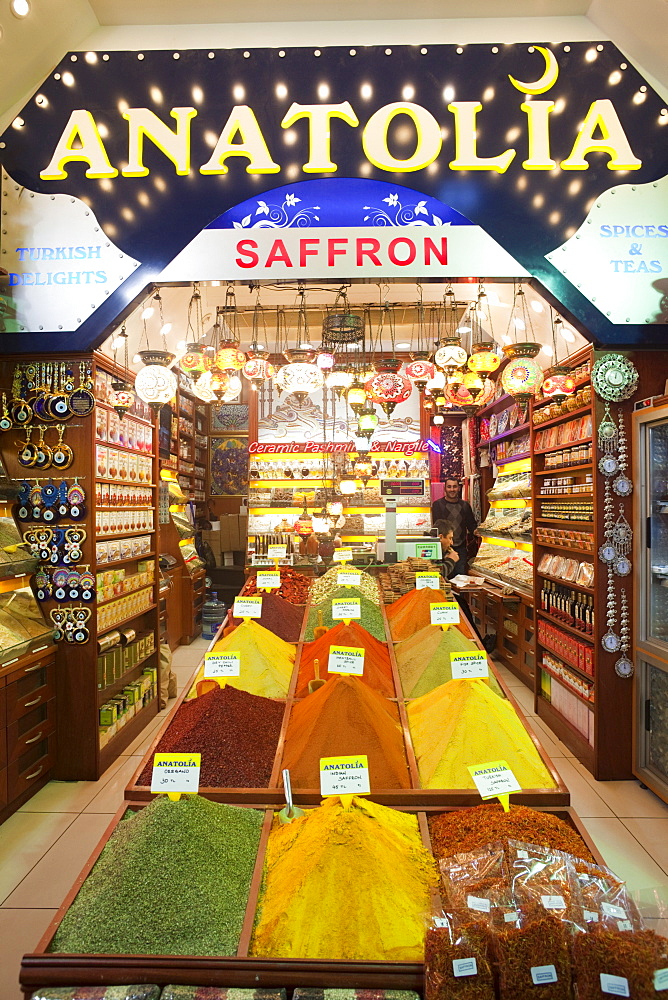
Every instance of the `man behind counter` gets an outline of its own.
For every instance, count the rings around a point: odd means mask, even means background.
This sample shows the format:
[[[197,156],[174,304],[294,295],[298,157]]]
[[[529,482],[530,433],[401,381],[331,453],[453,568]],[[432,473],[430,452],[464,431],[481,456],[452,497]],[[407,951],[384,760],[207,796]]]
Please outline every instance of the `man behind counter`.
[[[475,533],[477,523],[470,504],[460,498],[460,482],[454,478],[447,478],[444,483],[444,497],[435,501],[431,507],[432,525],[441,519],[452,525],[453,533],[453,547],[458,556],[458,560],[453,569],[452,575],[466,574],[468,570],[469,553],[476,547],[477,539]]]

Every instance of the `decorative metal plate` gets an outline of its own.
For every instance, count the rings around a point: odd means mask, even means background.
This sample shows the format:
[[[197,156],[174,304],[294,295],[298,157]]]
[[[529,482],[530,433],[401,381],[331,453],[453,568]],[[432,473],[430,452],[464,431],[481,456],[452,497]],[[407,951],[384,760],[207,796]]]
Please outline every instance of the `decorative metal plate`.
[[[611,353],[606,355],[595,363],[592,370],[592,384],[597,395],[602,399],[613,402],[618,402],[630,398],[636,390],[638,382],[638,374],[634,366],[627,358],[620,354]]]

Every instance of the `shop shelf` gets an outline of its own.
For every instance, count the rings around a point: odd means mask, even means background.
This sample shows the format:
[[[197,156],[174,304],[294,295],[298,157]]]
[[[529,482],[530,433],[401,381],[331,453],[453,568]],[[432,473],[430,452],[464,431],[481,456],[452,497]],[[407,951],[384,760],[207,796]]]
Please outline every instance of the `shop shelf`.
[[[496,436],[480,442],[477,446],[478,449],[486,447],[497,442],[514,436],[521,432],[529,430],[532,425],[528,422],[523,424]]]
[[[96,562],[96,571],[103,571],[107,568],[111,569],[124,566],[140,560],[150,559],[155,557],[155,553],[154,551],[140,555],[136,555],[124,559],[105,562]]]
[[[528,458],[530,458],[532,453],[530,451],[520,454],[506,457],[506,458],[497,459],[495,462],[496,465],[503,465],[507,464],[511,462],[519,461]]]
[[[112,630],[118,629],[155,609],[157,605],[153,603],[141,611],[104,628],[104,629],[97,631],[97,636],[103,635]]]
[[[596,589],[584,586],[549,575],[537,570],[537,576],[541,578],[558,584],[570,588],[589,594],[594,594]]]
[[[131,667],[117,680],[103,689],[98,689],[98,706],[100,706],[106,701],[113,697],[117,693],[125,686],[138,668],[157,655],[159,650],[155,649],[150,653],[139,660]]]
[[[537,476],[558,476],[561,474],[567,474],[593,468],[593,464],[592,462],[570,466],[563,466],[551,469],[544,469],[539,471],[535,471],[533,474]]]
[[[594,549],[585,549],[567,545],[567,544],[560,542],[543,542],[534,538],[533,544],[544,548],[555,549],[561,551],[584,555],[592,556],[594,553]]]
[[[543,619],[553,625],[566,631],[581,640],[589,644],[594,645],[595,641],[594,637],[580,631],[564,623],[559,619],[540,609],[537,609],[537,614]]]
[[[96,445],[98,445],[133,454],[137,454],[141,457],[149,458],[153,459],[155,457],[153,453],[138,452],[136,448],[131,448],[128,446],[113,442],[96,439]]]
[[[109,411],[115,413],[114,407],[109,404],[98,399],[96,399],[96,406],[100,407]],[[147,426],[153,427],[152,421],[146,420],[142,418],[131,415],[129,415],[129,419],[135,420]]]
[[[594,521],[584,521],[565,519],[552,518],[539,516],[534,516],[534,520],[546,526],[553,526],[559,528],[581,530],[593,530],[594,526]]]
[[[563,686],[569,693],[573,695],[593,710],[594,706],[594,702],[585,697],[573,687],[562,677],[543,663],[542,663],[537,666],[542,670]],[[592,684],[594,679],[590,677],[589,679]],[[581,671],[577,671],[580,675]]]
[[[533,543],[531,534],[511,535],[507,533],[488,531],[489,530],[479,528],[478,530],[483,540],[488,537],[506,541],[510,543],[519,542],[525,544]]]
[[[561,444],[555,445],[547,449],[541,450],[535,450],[532,454],[539,455],[549,454],[557,451],[561,451],[594,441],[593,438],[590,436],[576,441],[565,442]]]
[[[594,749],[582,733],[573,726],[542,694],[538,693],[536,701],[538,717],[544,720],[554,732],[556,736],[570,748],[578,760],[589,770],[594,771],[596,755]]]
[[[159,708],[159,691],[155,697],[134,716],[105,746],[100,749],[100,770],[105,771],[118,756],[144,729],[151,718],[157,716]]]
[[[107,540],[111,541],[120,539],[146,535],[155,534],[156,529],[141,529],[126,533],[111,533],[111,532],[104,534],[100,533],[95,535],[95,541],[103,541]]]
[[[592,410],[592,404],[591,402],[580,408],[540,422],[535,422],[531,425],[536,432],[543,429],[563,422],[567,422],[570,419],[574,419]]]

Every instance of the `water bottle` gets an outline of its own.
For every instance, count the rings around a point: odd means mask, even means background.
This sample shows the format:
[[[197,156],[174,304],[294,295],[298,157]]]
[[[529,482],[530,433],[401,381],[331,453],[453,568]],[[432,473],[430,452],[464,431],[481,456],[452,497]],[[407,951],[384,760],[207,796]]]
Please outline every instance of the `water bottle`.
[[[227,611],[225,604],[217,599],[217,592],[212,592],[209,600],[205,602],[202,608],[202,638],[210,640],[215,637],[221,625],[225,619]]]

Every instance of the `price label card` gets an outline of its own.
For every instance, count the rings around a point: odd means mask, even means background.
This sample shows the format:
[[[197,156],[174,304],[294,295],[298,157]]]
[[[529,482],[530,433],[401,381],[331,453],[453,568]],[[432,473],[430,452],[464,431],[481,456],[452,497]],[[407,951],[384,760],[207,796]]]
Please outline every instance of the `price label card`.
[[[287,545],[277,545],[269,545],[267,554],[269,559],[281,559],[286,557],[287,553]]]
[[[416,572],[415,577],[415,587],[417,590],[424,589],[439,589],[440,581],[440,576],[438,572]]]
[[[361,586],[361,573],[358,572],[342,570],[337,575],[337,585],[354,586]]]
[[[363,675],[365,650],[359,647],[335,646],[330,646],[328,662],[328,673],[348,674],[359,676]]]
[[[234,617],[243,618],[260,618],[262,613],[262,598],[259,596],[245,597],[237,596],[234,602],[233,611]]]
[[[332,601],[332,620],[357,619],[361,619],[361,599],[351,599],[349,600],[338,600]]]
[[[349,794],[362,795],[370,793],[370,783],[367,755],[320,758],[320,790],[322,796],[340,795]]]
[[[334,550],[333,557],[333,562],[352,562],[353,556],[351,548],[339,548]]]
[[[629,983],[627,978],[609,974],[599,973],[601,991],[604,993],[624,997],[630,997]]]
[[[199,788],[201,753],[155,753],[151,785],[151,792],[176,793],[197,793]]]
[[[486,653],[475,651],[468,652],[454,652],[450,654],[451,663],[452,679],[471,678],[484,678],[489,676],[488,663]]]
[[[213,652],[205,652],[204,675],[205,678],[212,678],[234,676],[240,676],[240,651],[219,653]]]
[[[256,584],[259,589],[275,589],[281,587],[281,582],[280,573],[269,571],[262,572],[258,571],[256,575]]]
[[[453,976],[458,978],[463,977],[477,975],[478,971],[476,958],[472,957],[469,958],[452,960]]]
[[[550,964],[545,966],[531,967],[531,972],[532,980],[534,985],[540,985],[546,983],[553,983],[558,981],[556,969],[554,965]]]
[[[667,968],[654,971],[654,988],[656,992],[668,990],[668,968]]]
[[[456,602],[446,602],[430,603],[430,620],[432,625],[458,624],[460,620],[460,611],[458,603]]]
[[[505,794],[521,791],[521,787],[506,761],[501,760],[474,766],[469,766],[468,769],[483,800],[490,799]]]

